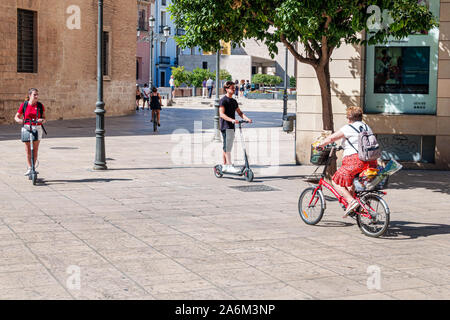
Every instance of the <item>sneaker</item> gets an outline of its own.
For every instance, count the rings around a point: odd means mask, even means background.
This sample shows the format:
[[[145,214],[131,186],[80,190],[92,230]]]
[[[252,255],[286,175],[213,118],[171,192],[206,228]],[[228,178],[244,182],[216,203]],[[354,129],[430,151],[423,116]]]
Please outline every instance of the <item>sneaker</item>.
[[[349,205],[347,207],[344,215],[343,218],[346,218],[349,214],[351,212],[359,206],[359,204],[357,200],[356,199],[349,203]]]
[[[26,176],[27,176],[31,174],[31,168],[28,168],[25,174],[23,175]]]
[[[240,173],[241,171],[241,169],[233,166],[234,165],[230,165],[230,168],[228,170],[229,173]]]

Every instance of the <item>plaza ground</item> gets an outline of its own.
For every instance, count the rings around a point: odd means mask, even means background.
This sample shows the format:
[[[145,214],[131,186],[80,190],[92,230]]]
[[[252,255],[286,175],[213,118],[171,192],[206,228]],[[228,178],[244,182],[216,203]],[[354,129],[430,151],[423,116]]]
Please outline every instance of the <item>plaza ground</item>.
[[[56,121],[47,124],[48,136],[41,142],[38,186],[34,186],[23,174],[26,170],[24,146],[19,140],[19,126],[0,126],[0,146],[2,151],[0,169],[0,299],[407,299],[450,299],[450,171],[401,171],[392,177],[386,198],[391,210],[391,225],[384,237],[375,239],[363,236],[352,218],[342,219],[343,211],[336,202],[328,201],[323,220],[316,226],[305,225],[298,216],[297,202],[301,191],[309,184],[303,179],[314,171],[314,166],[295,166],[295,135],[283,133],[281,126],[282,101],[255,102],[243,99],[241,108],[255,123],[244,128],[255,176],[253,184],[238,177],[215,178],[212,168],[220,159],[221,143],[212,142],[214,109],[200,99],[178,99],[176,105],[162,109],[160,132],[153,134],[148,111],[139,111],[127,117],[106,117],[106,152],[108,171],[92,171],[95,148],[95,119]],[[379,287],[369,286],[374,268],[380,271]],[[265,158],[264,147],[278,151]],[[289,104],[289,113],[295,113],[295,105]],[[194,122],[202,120],[200,132]],[[238,152],[236,162],[241,162]]]

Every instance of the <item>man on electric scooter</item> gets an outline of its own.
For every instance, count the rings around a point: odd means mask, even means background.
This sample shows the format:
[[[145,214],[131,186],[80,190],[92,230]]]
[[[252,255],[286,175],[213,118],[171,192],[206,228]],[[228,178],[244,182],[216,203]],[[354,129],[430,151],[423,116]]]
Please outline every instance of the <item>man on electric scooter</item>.
[[[220,129],[222,134],[223,140],[223,162],[224,164],[222,170],[229,173],[237,173],[241,170],[232,165],[231,160],[231,150],[233,145],[234,137],[235,124],[239,121],[234,119],[236,111],[242,119],[251,123],[253,121],[245,115],[240,109],[237,102],[233,97],[233,95],[235,92],[235,84],[231,81],[227,81],[224,86],[225,91],[226,95],[220,100],[219,105],[220,125]]]

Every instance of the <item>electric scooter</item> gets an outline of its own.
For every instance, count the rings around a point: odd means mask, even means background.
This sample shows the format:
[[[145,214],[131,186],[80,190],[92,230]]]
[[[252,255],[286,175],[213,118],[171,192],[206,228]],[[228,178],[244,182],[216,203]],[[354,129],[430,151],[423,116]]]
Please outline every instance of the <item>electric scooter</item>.
[[[35,120],[25,120],[24,124],[29,121],[29,129],[28,129],[30,141],[31,162],[31,170],[29,175],[28,176],[29,180],[32,180],[33,185],[36,185],[38,172],[37,174],[35,165],[34,152],[34,146],[35,134],[38,134],[34,131],[33,130],[33,126],[37,125],[37,121]]]
[[[223,166],[219,164],[214,167],[214,173],[217,178],[222,178],[224,174],[240,176],[244,176],[245,178],[248,182],[252,182],[254,177],[254,174],[249,165],[247,153],[242,132],[242,128],[241,124],[244,123],[248,123],[250,122],[243,120],[238,121],[240,135],[244,153],[244,159],[245,163],[243,167],[242,165],[239,170],[236,173],[232,172],[228,172],[223,170]]]

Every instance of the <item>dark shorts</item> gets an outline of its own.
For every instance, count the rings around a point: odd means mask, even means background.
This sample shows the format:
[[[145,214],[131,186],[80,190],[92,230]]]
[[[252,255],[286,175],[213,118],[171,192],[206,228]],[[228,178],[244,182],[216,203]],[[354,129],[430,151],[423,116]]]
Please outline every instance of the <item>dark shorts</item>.
[[[231,148],[232,150],[234,140],[235,132],[233,129],[228,129],[226,130],[221,130],[223,143],[223,151],[226,152],[231,152]]]
[[[136,100],[140,100],[141,98],[141,96],[136,95]]]
[[[150,105],[151,110],[161,110],[161,106],[159,105]]]

